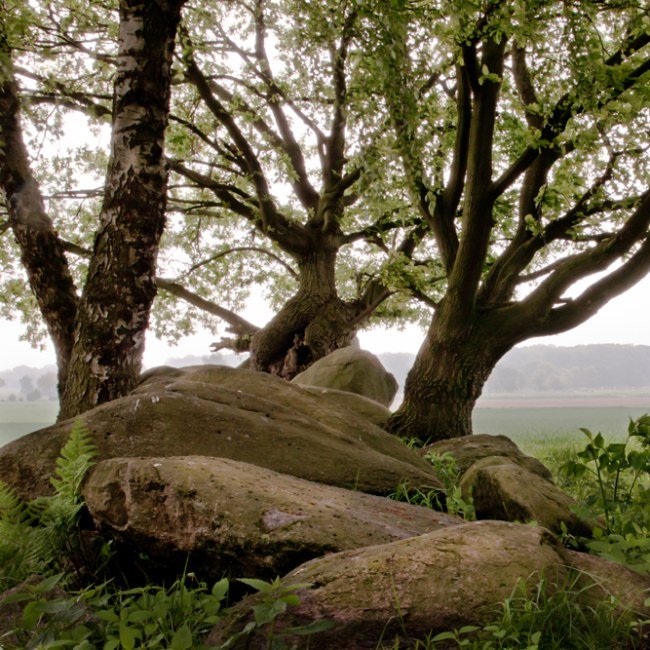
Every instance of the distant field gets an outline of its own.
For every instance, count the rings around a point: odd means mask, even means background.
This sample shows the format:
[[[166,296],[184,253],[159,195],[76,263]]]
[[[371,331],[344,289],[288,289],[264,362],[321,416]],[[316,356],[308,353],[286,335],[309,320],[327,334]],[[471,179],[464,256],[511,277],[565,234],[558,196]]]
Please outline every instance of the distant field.
[[[515,441],[525,452],[539,457],[544,455],[544,447],[553,446],[582,445],[586,439],[579,429],[583,427],[595,432],[601,432],[608,441],[625,438],[629,419],[635,419],[650,412],[650,404],[646,406],[568,406],[556,407],[524,406],[517,408],[490,408],[480,407],[475,409],[473,420],[475,433],[503,434]]]
[[[54,423],[58,410],[58,401],[40,401],[38,402],[0,402],[0,446],[1,446],[20,436]]]

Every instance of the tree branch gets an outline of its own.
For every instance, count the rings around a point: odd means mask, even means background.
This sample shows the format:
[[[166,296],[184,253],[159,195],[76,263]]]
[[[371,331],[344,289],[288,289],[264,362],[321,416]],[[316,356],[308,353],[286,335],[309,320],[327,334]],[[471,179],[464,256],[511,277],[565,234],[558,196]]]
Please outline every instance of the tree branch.
[[[242,246],[229,248],[218,253],[200,262],[194,264],[186,271],[180,277],[187,277],[196,270],[204,266],[233,253],[242,252],[256,252],[270,257],[279,264],[293,277],[297,279],[299,274],[288,264],[277,255],[271,251],[260,247],[250,246]]]
[[[492,185],[492,191],[496,197],[501,196],[521,176],[543,151],[556,149],[554,142],[557,136],[562,133],[571,118],[584,112],[585,108],[574,96],[571,92],[567,92],[558,101],[553,109],[547,117],[541,135],[541,139],[550,144],[544,146],[538,145],[530,145]],[[650,68],[650,57],[630,72],[620,83],[615,86],[609,95],[598,102],[597,108],[602,108],[612,101],[616,99],[626,90],[633,86]],[[606,60],[606,65],[612,66],[621,64],[623,60],[646,45],[650,42],[650,34],[644,34],[634,38],[629,37],[616,53]],[[565,146],[565,155],[567,150]]]
[[[310,183],[303,154],[280,103],[283,95],[275,82],[265,48],[265,42],[266,28],[264,16],[264,0],[256,0],[255,5],[256,38],[255,45],[255,54],[261,70],[261,76],[268,90],[268,101],[282,138],[281,144],[290,161],[297,178],[293,183],[294,191],[304,207],[309,210],[315,207],[319,199],[319,195]]]
[[[650,237],[647,237],[634,255],[620,267],[592,285],[587,289],[576,299],[570,300],[560,307],[554,308],[533,335],[551,335],[566,331],[584,322],[597,313],[599,309],[615,297],[626,291],[645,277],[650,271]]]
[[[200,309],[216,316],[228,323],[230,332],[231,331],[239,336],[249,336],[255,333],[259,328],[236,314],[230,310],[220,306],[213,302],[207,300],[197,294],[170,280],[158,277],[156,277],[156,283],[159,288],[179,298]]]
[[[520,303],[522,309],[529,313],[532,322],[543,322],[554,304],[560,299],[563,292],[578,280],[605,269],[611,264],[625,255],[640,241],[645,240],[641,250],[647,249],[648,230],[650,223],[650,189],[644,194],[640,204],[624,225],[609,239],[605,240],[583,252],[564,259],[547,279]],[[642,264],[637,261],[636,265]]]

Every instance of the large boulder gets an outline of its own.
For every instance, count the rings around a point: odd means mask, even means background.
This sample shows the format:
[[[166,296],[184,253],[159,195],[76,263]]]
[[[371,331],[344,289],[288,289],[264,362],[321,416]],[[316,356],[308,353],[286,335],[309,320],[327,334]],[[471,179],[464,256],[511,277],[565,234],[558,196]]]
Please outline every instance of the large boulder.
[[[160,375],[152,377],[129,395],[92,409],[81,417],[98,448],[98,460],[120,457],[162,457],[197,455],[234,459],[310,480],[376,494],[390,494],[402,480],[415,486],[442,488],[430,465],[397,439],[347,408],[337,407],[296,385],[267,374],[218,366],[199,366],[172,376]],[[50,480],[56,460],[73,424],[70,419],[25,436],[0,449],[0,478],[12,486],[24,499],[51,492]]]
[[[313,650],[329,650],[336,648],[355,650],[396,647],[412,647],[413,642],[428,635],[468,625],[482,625],[493,618],[495,605],[508,597],[523,578],[525,587],[533,591],[543,575],[548,594],[572,584],[571,555],[567,556],[551,534],[543,528],[500,522],[475,522],[392,543],[334,554],[308,562],[287,575],[283,584],[311,584],[296,590],[300,603],[275,621],[275,634],[287,633],[288,628],[327,620],[334,626],[310,636],[308,647]],[[207,639],[207,645],[217,645],[241,631],[252,618],[251,607],[259,603],[260,595],[252,595],[239,602],[216,626]],[[630,578],[633,595],[613,593],[626,605],[639,603],[650,581],[621,566],[621,579]],[[266,629],[254,630],[252,637],[243,637],[231,647],[255,650],[267,647]],[[287,636],[288,647],[307,646],[296,637]],[[597,561],[593,568],[597,580],[600,566]],[[640,614],[648,615],[647,607]]]
[[[302,385],[302,388],[313,394],[320,396],[320,398],[330,404],[336,409],[343,407],[353,411],[358,415],[363,417],[381,428],[385,426],[391,414],[390,409],[382,404],[374,400],[359,394],[341,390],[316,386]]]
[[[304,371],[295,376],[292,381],[301,385],[326,387],[359,394],[374,400],[386,406],[390,406],[396,394],[398,385],[394,376],[385,370],[378,358],[370,352],[349,346],[337,350],[316,362]]]
[[[463,497],[467,499],[472,498],[477,518],[526,522],[534,521],[554,532],[560,533],[564,525],[570,533],[579,536],[590,536],[592,531],[590,525],[578,517],[574,512],[577,504],[574,500],[548,480],[503,456],[492,456],[477,461],[464,473],[460,484]]]
[[[283,574],[307,560],[331,552],[390,542],[464,523],[457,517],[371,495],[319,484],[232,460],[192,456],[169,458],[119,458],[100,462],[92,471],[82,491],[89,511],[98,526],[132,555],[145,554],[154,573],[180,574],[189,556],[190,568],[206,579],[217,579],[224,574],[270,578]]]
[[[450,453],[454,458],[461,474],[477,461],[484,458],[498,456],[507,458],[519,465],[547,480],[552,480],[551,472],[536,458],[523,454],[514,442],[506,436],[502,435],[477,434],[469,436],[442,440],[422,448],[421,453],[433,452],[440,455]]]

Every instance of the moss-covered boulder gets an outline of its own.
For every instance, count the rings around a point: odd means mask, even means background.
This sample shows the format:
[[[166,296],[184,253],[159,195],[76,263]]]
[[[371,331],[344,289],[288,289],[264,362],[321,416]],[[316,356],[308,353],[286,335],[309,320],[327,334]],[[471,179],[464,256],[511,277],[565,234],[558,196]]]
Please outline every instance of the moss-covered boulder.
[[[298,591],[300,605],[291,609],[278,622],[280,629],[326,620],[333,624],[332,629],[311,637],[309,646],[312,650],[339,648],[350,650],[378,648],[381,639],[389,648],[397,637],[408,647],[407,640],[422,639],[428,634],[489,620],[489,607],[509,596],[521,576],[539,576],[543,571],[551,581],[562,581],[568,572],[556,552],[554,538],[545,529],[498,522],[475,522],[389,544],[330,555],[310,562],[292,571],[285,579],[285,583],[310,583],[314,587]],[[258,599],[254,595],[239,603],[225,619],[216,626],[207,643],[217,645],[244,627],[251,616],[251,607]],[[234,648],[266,648],[262,633],[247,646],[245,640]]]
[[[333,403],[298,386],[268,374],[219,366],[199,366],[183,371],[174,370],[152,377],[129,395],[88,411],[81,417],[98,448],[98,460],[120,457],[161,457],[197,455],[234,459],[310,480],[376,494],[390,494],[403,479],[416,486],[441,488],[430,465],[401,442],[350,409]],[[0,478],[16,489],[21,496],[29,498],[50,492],[55,462],[72,426],[72,421],[64,421],[13,441],[0,450]]]
[[[386,406],[390,406],[395,396],[398,386],[396,379],[392,374],[386,371],[377,357],[371,353],[355,347],[349,346],[337,350],[316,362],[304,371],[294,377],[293,382],[302,385],[325,387],[359,394],[374,400]]]
[[[331,552],[390,542],[461,523],[460,518],[388,499],[307,481],[237,461],[196,456],[168,458],[127,458],[102,461],[92,471],[82,490],[87,506],[96,524],[111,538],[117,540],[123,564],[128,564],[130,557],[147,556],[148,572],[156,575],[163,571],[173,575],[181,573],[189,557],[190,567],[205,579],[217,579],[224,574],[273,578],[286,572],[307,560]]]
[[[285,585],[310,583],[312,587],[297,589],[300,605],[291,608],[275,621],[275,633],[286,633],[288,628],[324,621],[329,621],[333,627],[310,636],[308,647],[312,650],[397,648],[409,648],[428,635],[468,625],[481,625],[493,619],[495,606],[511,595],[518,585],[532,592],[543,577],[548,594],[576,583],[571,561],[575,558],[557,544],[554,536],[544,528],[501,522],[475,522],[388,544],[334,554],[308,562],[288,574],[284,580]],[[217,645],[239,632],[252,620],[252,607],[260,603],[260,595],[252,595],[239,603],[216,625],[206,643]],[[621,579],[629,578],[633,588],[626,593],[612,592],[626,608],[641,602],[650,581],[620,566]],[[257,650],[268,647],[267,629],[261,628],[229,648]],[[290,647],[307,648],[305,641],[290,635],[284,639]],[[594,579],[598,580],[601,564],[597,558],[592,567]],[[592,590],[584,589],[585,606],[589,606]]]
[[[441,455],[449,452],[454,458],[461,474],[477,461],[483,458],[498,456],[507,458],[519,465],[547,480],[551,480],[551,473],[539,460],[523,453],[512,440],[502,435],[476,434],[464,437],[442,440],[422,448],[421,453],[434,452]]]
[[[550,481],[507,458],[502,456],[492,456],[476,461],[464,474],[460,484],[464,498],[472,497],[477,518],[525,522],[534,521],[554,532],[561,533],[563,524],[574,535],[590,536],[591,528],[589,524],[578,517],[574,512],[577,503]]]
[[[358,415],[365,418],[374,424],[382,428],[386,425],[391,413],[389,408],[370,398],[354,393],[337,389],[305,385],[300,385],[306,390],[311,393],[319,396],[325,401],[337,409],[341,407],[351,410]]]

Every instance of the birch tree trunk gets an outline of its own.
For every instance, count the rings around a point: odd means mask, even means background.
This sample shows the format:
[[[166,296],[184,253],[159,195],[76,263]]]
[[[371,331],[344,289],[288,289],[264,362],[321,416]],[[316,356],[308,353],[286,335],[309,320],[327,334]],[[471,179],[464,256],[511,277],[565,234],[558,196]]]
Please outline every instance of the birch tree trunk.
[[[123,395],[135,386],[140,371],[146,330],[151,306],[156,293],[155,276],[158,248],[165,221],[167,171],[164,160],[164,139],[168,116],[172,57],[182,0],[121,0],[118,67],[114,88],[111,154],[106,179],[104,200],[86,283],[80,303],[66,385],[61,404],[60,419],[72,417],[97,405]]]

